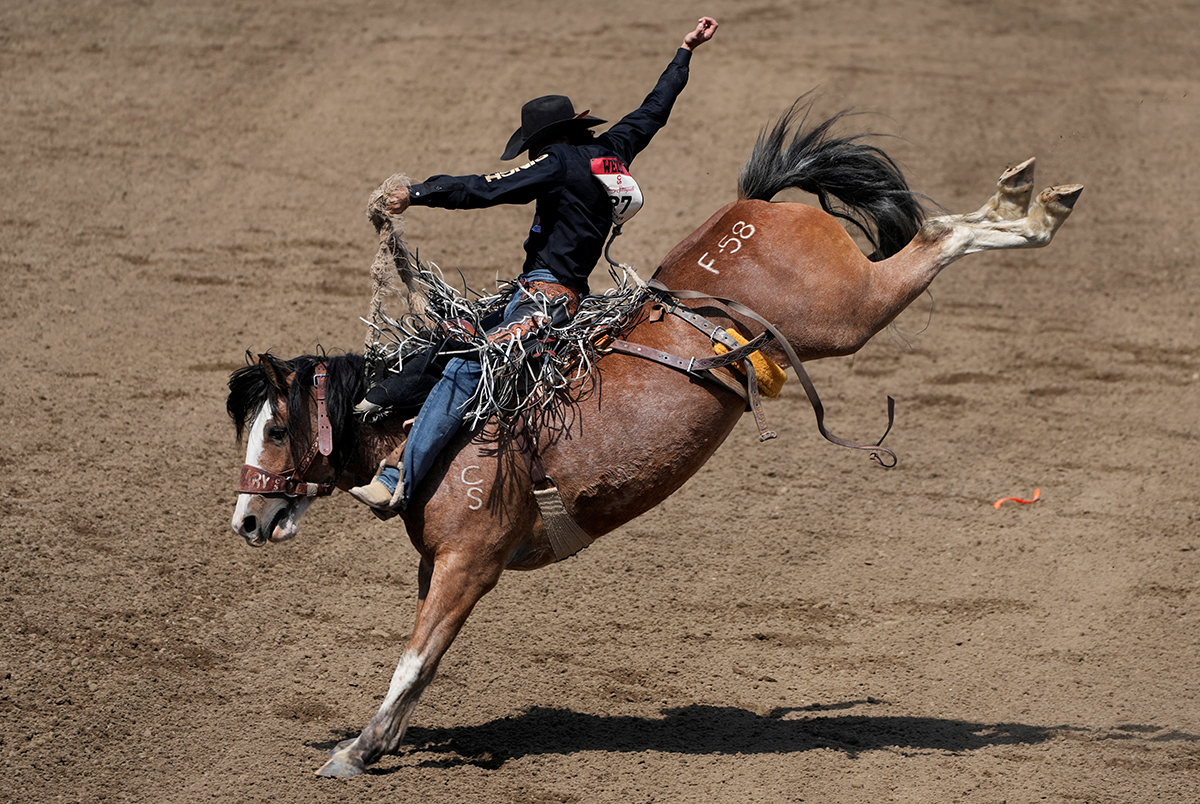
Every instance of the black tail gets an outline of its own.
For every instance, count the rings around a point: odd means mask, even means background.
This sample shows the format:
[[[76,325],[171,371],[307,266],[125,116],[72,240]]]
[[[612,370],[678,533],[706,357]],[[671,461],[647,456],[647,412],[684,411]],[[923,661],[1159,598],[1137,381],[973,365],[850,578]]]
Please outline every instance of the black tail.
[[[760,133],[749,161],[743,166],[739,178],[739,196],[744,199],[770,200],[785,188],[794,187],[816,195],[825,211],[854,225],[869,239],[875,250],[868,258],[874,261],[890,257],[908,244],[918,231],[925,216],[918,194],[910,190],[901,170],[891,158],[878,147],[861,142],[869,133],[836,138],[830,134],[831,128],[844,117],[856,112],[847,109],[806,131],[805,127],[812,103],[806,94],[798,99],[770,130]]]

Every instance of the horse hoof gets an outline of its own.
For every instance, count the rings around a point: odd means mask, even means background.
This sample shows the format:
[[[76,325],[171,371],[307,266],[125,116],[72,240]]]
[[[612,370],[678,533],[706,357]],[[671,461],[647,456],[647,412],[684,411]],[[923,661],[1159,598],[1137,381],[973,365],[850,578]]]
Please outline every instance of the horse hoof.
[[[1018,220],[1027,214],[1033,194],[1033,178],[1036,159],[1031,158],[1013,167],[1006,169],[998,181],[996,194],[994,202],[995,208],[987,217],[993,220]]]
[[[1001,187],[1015,189],[1026,184],[1032,184],[1036,159],[1032,157],[1017,165],[1006,169],[999,179],[998,183]]]
[[[1084,189],[1084,185],[1073,184],[1053,186],[1042,191],[1038,197],[1038,201],[1044,206],[1059,205],[1068,211],[1072,209]]]
[[[332,778],[350,778],[364,773],[365,767],[361,760],[352,756],[346,751],[338,751],[316,772],[316,776]]]

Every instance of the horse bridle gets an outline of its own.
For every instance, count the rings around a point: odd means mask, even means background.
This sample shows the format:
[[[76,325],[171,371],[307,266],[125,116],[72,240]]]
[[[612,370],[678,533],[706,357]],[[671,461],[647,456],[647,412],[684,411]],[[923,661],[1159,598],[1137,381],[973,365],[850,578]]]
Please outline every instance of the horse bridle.
[[[326,386],[327,374],[326,365],[322,360],[315,368],[313,378],[317,404],[317,438],[313,440],[298,465],[279,474],[248,464],[243,464],[238,485],[238,492],[262,495],[282,494],[291,497],[318,497],[330,495],[336,486],[333,482],[315,483],[305,480],[305,476],[317,455],[328,456],[332,453],[332,432],[326,404]]]

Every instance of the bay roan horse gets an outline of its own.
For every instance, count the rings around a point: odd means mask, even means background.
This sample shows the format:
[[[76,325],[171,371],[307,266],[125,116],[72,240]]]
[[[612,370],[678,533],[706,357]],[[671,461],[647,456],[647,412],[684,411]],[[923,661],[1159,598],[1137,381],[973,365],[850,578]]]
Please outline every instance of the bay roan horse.
[[[801,361],[854,353],[924,291],[940,270],[962,256],[987,250],[1045,246],[1068,216],[1083,188],[1077,185],[1051,187],[1032,197],[1033,159],[1003,172],[995,195],[976,213],[926,218],[896,165],[882,151],[856,137],[833,137],[829,120],[806,131],[795,107],[759,140],[739,179],[739,195],[669,253],[654,277],[666,287],[736,300],[776,325]],[[468,615],[506,569],[534,570],[556,560],[532,494],[530,450],[516,439],[490,439],[487,429],[461,433],[426,479],[402,517],[419,558],[416,624],[379,710],[356,738],[338,745],[318,774],[349,777],[398,747],[413,709]],[[699,469],[725,439],[745,409],[745,401],[721,386],[634,356],[613,353],[599,361],[602,392],[579,401],[561,425],[534,434],[546,474],[554,478],[568,511],[591,538],[604,535],[663,501]],[[404,439],[400,421],[363,425],[351,412],[366,390],[363,359],[356,355],[281,359],[265,355],[231,376],[228,409],[239,433],[248,432],[247,466],[284,479],[240,493],[231,526],[253,546],[292,538],[319,484],[347,488],[370,480],[380,460]],[[713,355],[709,337],[674,315],[651,315],[648,307],[624,339],[681,356]],[[688,302],[716,323],[753,337],[764,327],[712,299]],[[329,455],[316,449],[318,422],[314,369],[324,365],[325,440]],[[815,193],[826,211],[798,203],[773,203],[770,199],[789,186]],[[866,257],[837,218],[853,219],[867,231],[877,251]],[[771,341],[763,351],[786,367],[785,351]]]

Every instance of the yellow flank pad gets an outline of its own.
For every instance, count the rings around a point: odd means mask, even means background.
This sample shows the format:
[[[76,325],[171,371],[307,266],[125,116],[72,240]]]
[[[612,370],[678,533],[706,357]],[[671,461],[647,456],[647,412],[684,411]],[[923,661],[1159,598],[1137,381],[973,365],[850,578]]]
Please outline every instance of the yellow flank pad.
[[[784,369],[760,351],[755,351],[749,356],[755,371],[759,391],[762,396],[769,398],[774,398],[778,396],[787,378]],[[726,332],[743,345],[749,342],[735,330],[727,329]],[[714,342],[714,350],[716,354],[724,354],[730,350],[722,344]],[[744,374],[742,365],[734,363],[732,367]]]

